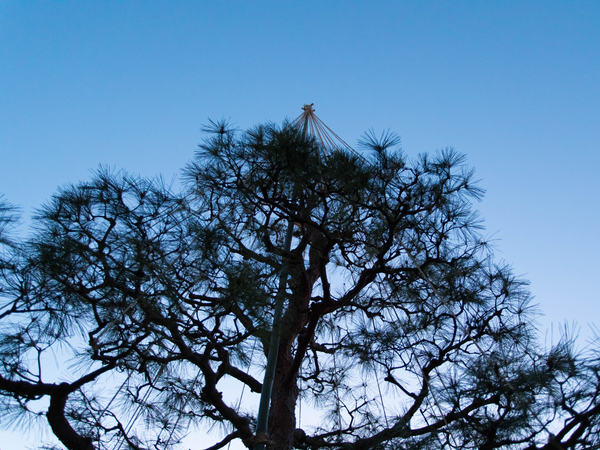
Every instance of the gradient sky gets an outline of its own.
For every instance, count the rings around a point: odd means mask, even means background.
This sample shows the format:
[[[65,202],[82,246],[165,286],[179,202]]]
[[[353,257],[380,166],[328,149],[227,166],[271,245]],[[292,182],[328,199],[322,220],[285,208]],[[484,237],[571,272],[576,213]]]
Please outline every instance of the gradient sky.
[[[450,146],[466,154],[487,194],[478,207],[497,246],[497,258],[512,265],[515,273],[531,281],[531,290],[545,315],[540,320],[541,340],[553,324],[555,341],[560,324],[578,322],[584,345],[592,322],[600,326],[600,295],[597,290],[600,252],[600,152],[600,1],[307,1],[60,1],[0,1],[0,191],[9,202],[21,206],[24,220],[61,185],[86,179],[99,164],[149,176],[161,174],[170,181],[191,157],[202,137],[199,128],[209,119],[230,118],[239,128],[298,116],[304,103],[314,103],[317,115],[351,146],[369,127],[378,132],[390,128],[402,136],[402,147],[409,157]]]

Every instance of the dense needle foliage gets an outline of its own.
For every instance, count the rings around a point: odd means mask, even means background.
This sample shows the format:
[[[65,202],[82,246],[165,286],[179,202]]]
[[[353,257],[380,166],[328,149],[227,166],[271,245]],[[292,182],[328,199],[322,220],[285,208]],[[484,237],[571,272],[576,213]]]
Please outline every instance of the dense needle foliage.
[[[4,202],[0,209],[0,399],[0,424],[23,427],[28,419],[45,416],[54,434],[68,449],[174,449],[192,425],[218,426],[224,440],[197,448],[221,448],[238,438],[251,449],[260,438],[254,434],[256,412],[238,399],[243,385],[251,401],[261,391],[279,272],[285,259],[290,269],[266,444],[271,448],[408,449],[588,449],[600,446],[599,351],[576,354],[568,337],[546,350],[536,343],[529,292],[507,267],[495,263],[472,203],[483,196],[462,156],[451,149],[409,160],[397,147],[398,139],[391,133],[378,138],[370,132],[361,142],[365,156],[338,149],[326,150],[291,126],[267,124],[241,133],[212,123],[196,157],[184,168],[184,189],[178,194],[161,182],[101,170],[89,181],[62,188],[37,214],[34,233],[23,243],[9,235],[15,212]],[[297,421],[300,400],[323,417],[300,429]],[[291,251],[282,251],[288,222],[294,224]]]

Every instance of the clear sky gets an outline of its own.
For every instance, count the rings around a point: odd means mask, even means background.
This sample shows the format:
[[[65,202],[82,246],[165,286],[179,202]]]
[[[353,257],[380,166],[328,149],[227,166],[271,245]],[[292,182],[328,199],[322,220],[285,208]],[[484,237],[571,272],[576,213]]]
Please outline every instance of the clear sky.
[[[545,315],[539,323],[542,333],[565,322],[578,322],[583,335],[589,335],[588,323],[600,324],[600,295],[597,289],[600,253],[600,1],[259,1],[0,1],[0,192],[11,202],[22,207],[24,220],[61,185],[86,179],[100,164],[149,176],[161,174],[169,181],[193,154],[202,137],[199,128],[209,119],[230,118],[239,128],[298,116],[304,103],[314,103],[317,115],[351,146],[371,126],[378,132],[390,128],[402,136],[402,148],[410,156],[451,146],[466,154],[488,194],[478,207],[485,219],[487,233],[497,239],[497,256],[513,266],[515,273],[531,281],[530,288]]]

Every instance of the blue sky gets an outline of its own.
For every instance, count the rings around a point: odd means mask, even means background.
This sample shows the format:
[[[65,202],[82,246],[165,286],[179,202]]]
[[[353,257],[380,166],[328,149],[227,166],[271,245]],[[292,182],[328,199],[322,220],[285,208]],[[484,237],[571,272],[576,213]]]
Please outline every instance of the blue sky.
[[[466,154],[488,194],[478,207],[485,219],[487,233],[497,238],[497,257],[513,265],[515,273],[531,280],[531,290],[545,315],[540,321],[542,330],[576,320],[588,336],[588,323],[600,324],[600,295],[597,289],[600,247],[598,224],[600,220],[600,1],[411,1],[177,1],[29,2],[0,0],[0,192],[12,203],[20,205],[25,219],[61,185],[86,179],[100,164],[150,176],[161,174],[169,181],[193,154],[202,137],[199,128],[210,118],[229,118],[241,128],[298,116],[304,103],[315,103],[316,114],[351,146],[371,126],[378,132],[390,128],[402,136],[402,148],[410,156],[451,146]]]

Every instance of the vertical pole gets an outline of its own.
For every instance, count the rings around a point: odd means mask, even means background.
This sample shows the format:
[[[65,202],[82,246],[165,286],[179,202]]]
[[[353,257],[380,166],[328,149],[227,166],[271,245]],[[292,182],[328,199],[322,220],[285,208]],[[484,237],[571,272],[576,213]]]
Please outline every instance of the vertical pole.
[[[289,273],[289,261],[284,257],[282,263],[274,313],[273,323],[266,369],[261,394],[258,413],[256,435],[259,442],[255,444],[253,450],[266,450],[269,408],[276,366],[281,333],[281,322]],[[283,255],[290,253],[294,222],[289,218],[284,242]],[[308,125],[308,110],[305,114],[305,118],[302,132],[302,136],[306,137]],[[298,186],[294,186],[293,199],[296,195]]]

